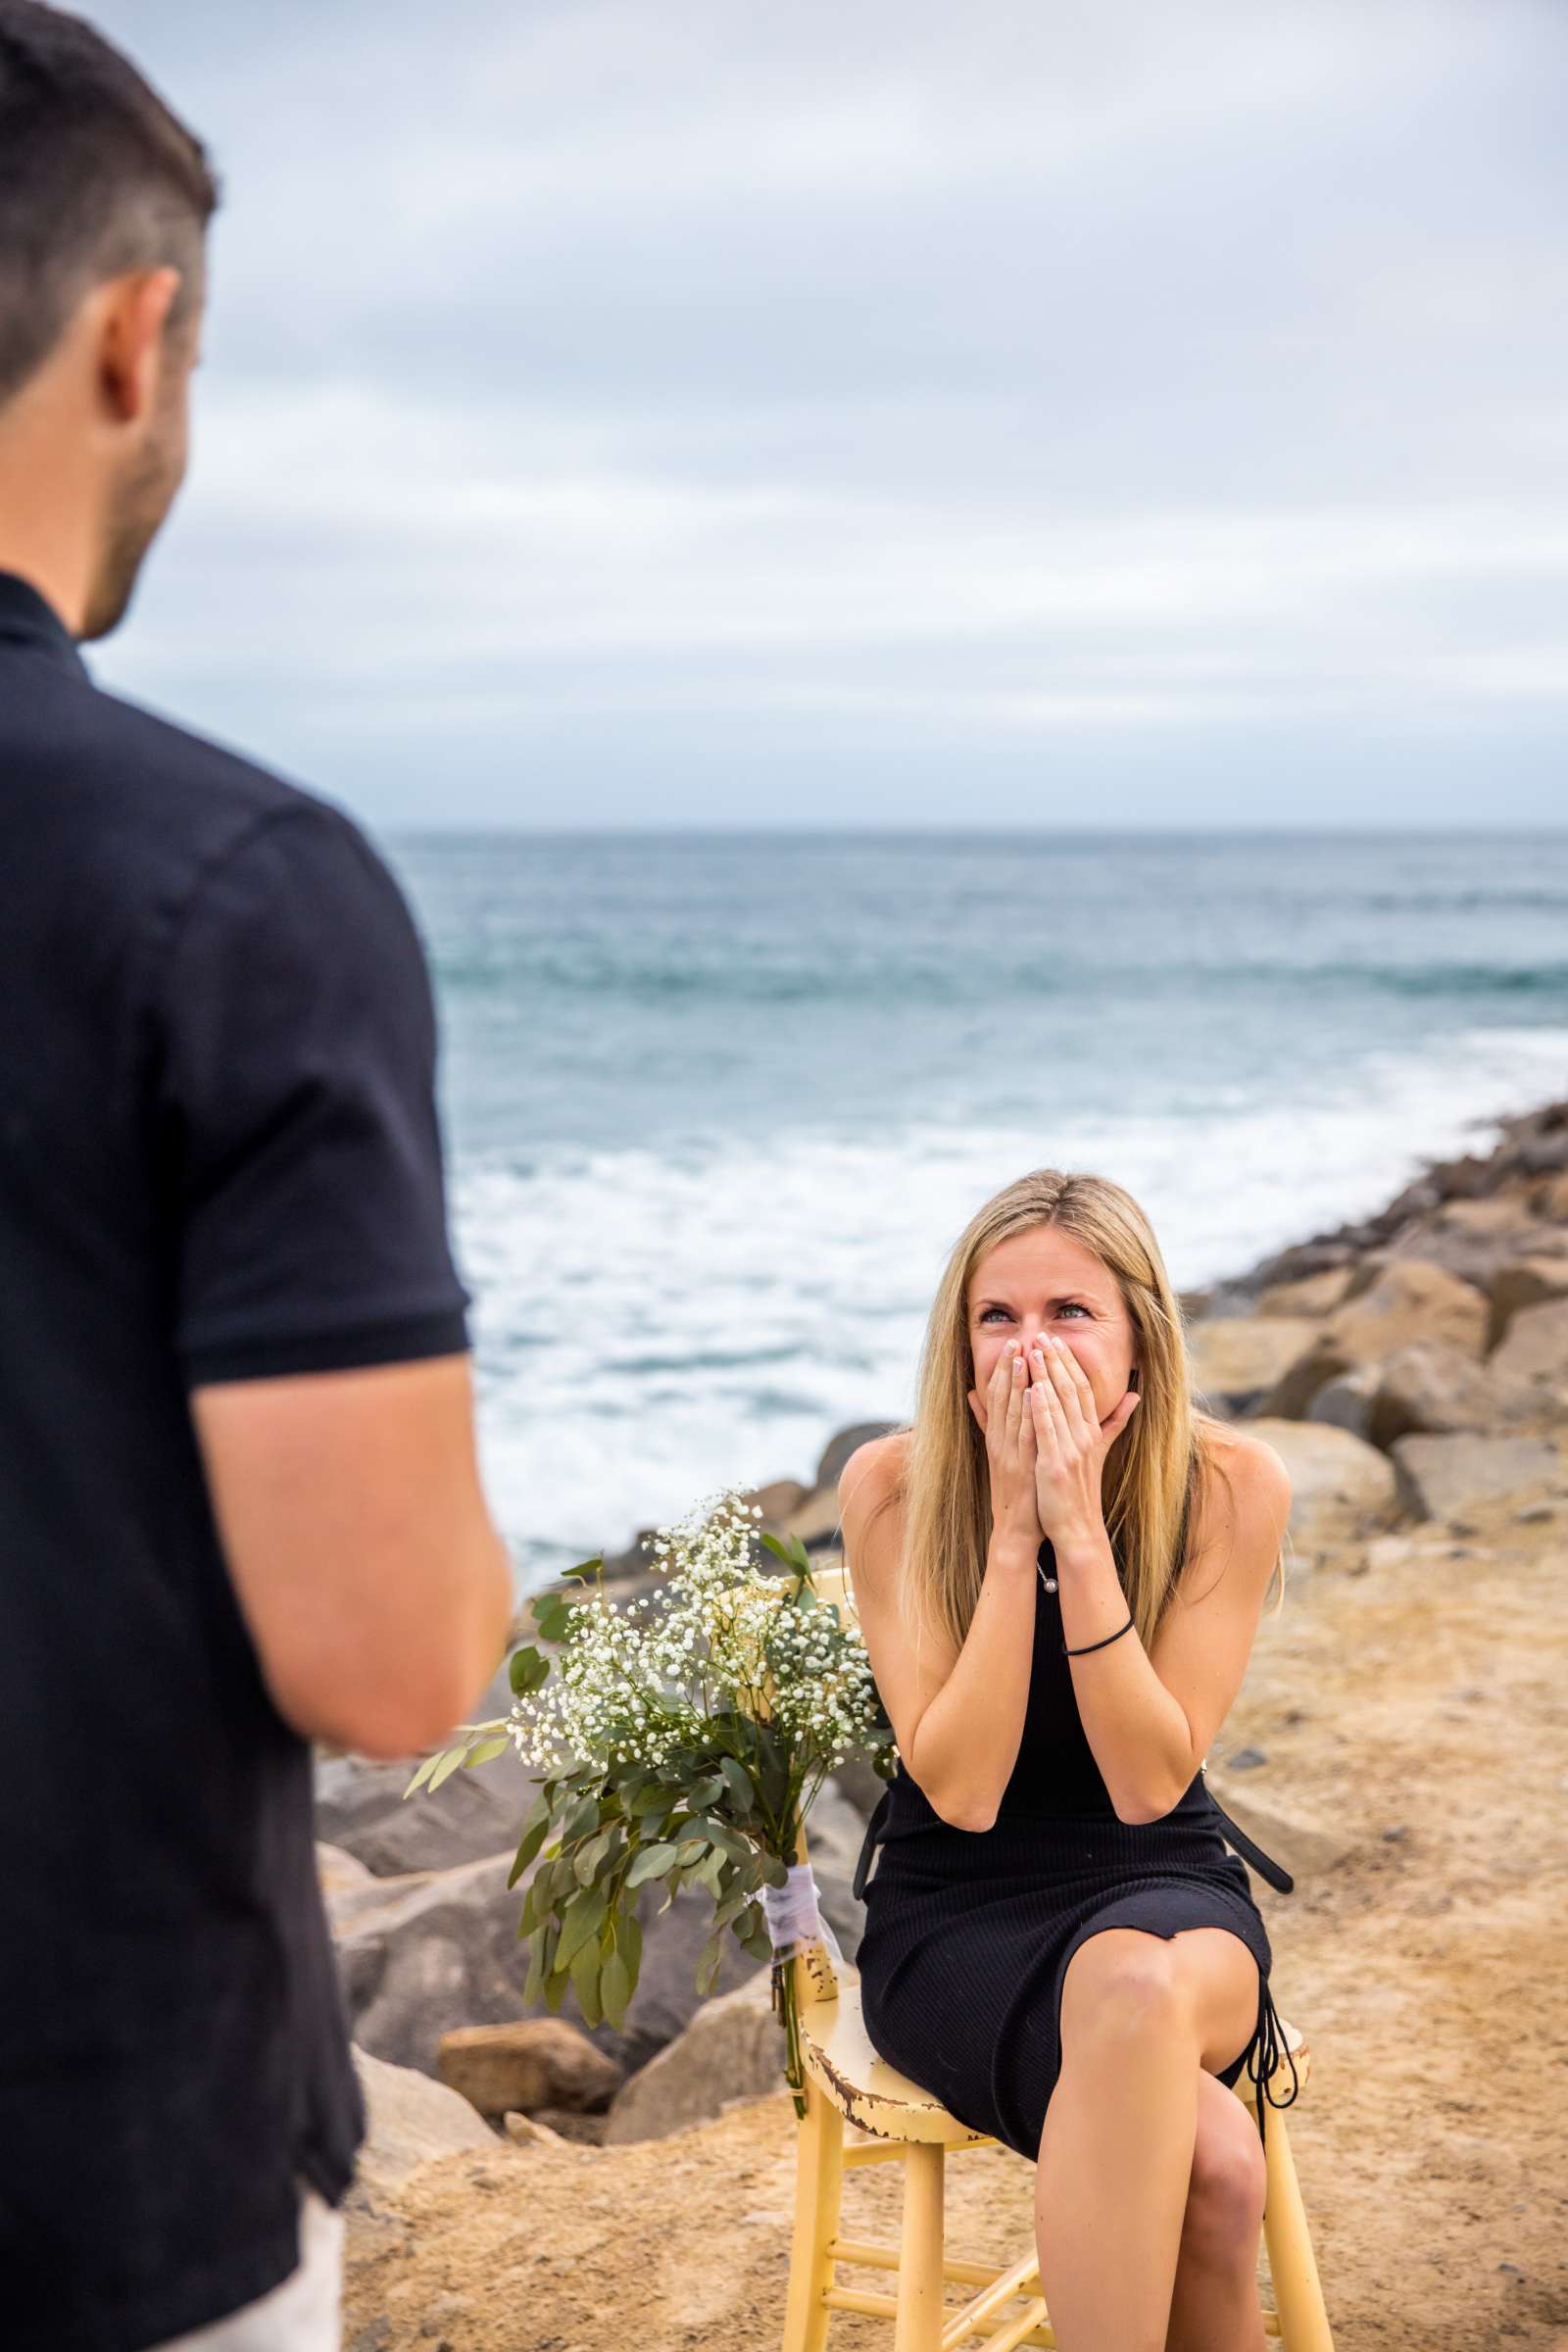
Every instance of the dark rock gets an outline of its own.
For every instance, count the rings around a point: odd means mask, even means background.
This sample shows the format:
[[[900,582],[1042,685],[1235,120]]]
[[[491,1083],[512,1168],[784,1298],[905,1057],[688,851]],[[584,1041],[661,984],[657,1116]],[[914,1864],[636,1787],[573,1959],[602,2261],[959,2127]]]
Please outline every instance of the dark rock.
[[[1268,1760],[1267,1752],[1255,1746],[1248,1745],[1229,1759],[1229,1768],[1235,1770],[1249,1770],[1267,1764]]]
[[[813,1494],[836,1486],[845,1466],[859,1446],[889,1433],[905,1425],[892,1421],[878,1421],[852,1426],[837,1434],[829,1443],[818,1464],[813,1484]]]

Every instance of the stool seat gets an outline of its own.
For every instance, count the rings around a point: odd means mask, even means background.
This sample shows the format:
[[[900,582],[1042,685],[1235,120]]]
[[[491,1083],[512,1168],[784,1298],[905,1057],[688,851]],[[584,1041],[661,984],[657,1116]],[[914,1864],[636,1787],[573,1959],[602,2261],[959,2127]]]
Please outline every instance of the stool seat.
[[[800,2017],[802,2064],[846,2120],[873,2136],[952,2147],[997,2144],[991,2135],[965,2126],[948,2112],[935,2095],[897,2071],[872,2047],[862,2019],[859,1982],[841,1975],[838,1998],[816,2002]]]
[[[1002,2143],[989,2134],[958,2122],[931,2092],[900,2073],[874,2050],[862,2019],[859,1982],[846,1971],[839,1975],[837,1997],[816,2000],[801,2014],[800,2027],[802,2059],[808,2074],[848,2122],[873,2136],[955,2148]],[[1310,2076],[1310,2055],[1304,2034],[1280,2015],[1285,2052],[1294,2062],[1298,2082],[1303,2088]],[[1245,2071],[1231,2087],[1250,2107],[1255,2088]],[[1290,2072],[1283,2056],[1276,2071],[1288,2082]]]

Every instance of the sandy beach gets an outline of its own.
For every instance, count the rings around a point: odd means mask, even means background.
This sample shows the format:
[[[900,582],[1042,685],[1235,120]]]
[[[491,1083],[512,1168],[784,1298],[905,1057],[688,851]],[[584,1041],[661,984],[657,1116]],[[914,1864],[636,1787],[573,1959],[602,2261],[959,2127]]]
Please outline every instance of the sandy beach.
[[[1288,2118],[1340,2352],[1435,2352],[1450,2344],[1568,2347],[1568,2175],[1565,2171],[1562,1924],[1568,1905],[1561,1691],[1568,1673],[1568,1448],[1551,1437],[1542,1477],[1440,1516],[1366,1509],[1297,1547],[1283,1612],[1265,1614],[1244,1690],[1210,1761],[1214,1792],[1296,1872],[1291,1895],[1252,1881],[1274,1945],[1276,1999],[1311,2046],[1312,2081]],[[480,2146],[420,2165],[351,2218],[346,2341],[349,2352],[582,2352],[635,2342],[643,2352],[766,2352],[778,2340],[788,2261],[795,2125],[783,2088],[666,2137],[626,2145]],[[1034,2169],[1013,2152],[987,2148],[949,2165],[949,2244],[976,2258],[1012,2259],[1030,2240]],[[1440,1199],[1396,1218],[1400,1254],[1420,1220],[1429,1257],[1489,1219]],[[896,2234],[897,2178],[876,2171],[851,2179],[846,2209],[878,2235]],[[848,2352],[890,2342],[883,2324],[838,2315],[830,2342]],[[1552,1229],[1538,1185],[1530,1212],[1538,1265]]]

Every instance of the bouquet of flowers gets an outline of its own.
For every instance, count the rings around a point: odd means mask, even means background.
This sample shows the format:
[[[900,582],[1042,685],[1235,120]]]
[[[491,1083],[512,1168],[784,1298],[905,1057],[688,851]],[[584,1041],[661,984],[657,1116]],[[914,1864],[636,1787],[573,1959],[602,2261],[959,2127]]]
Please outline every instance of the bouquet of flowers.
[[[588,2024],[620,2024],[638,1979],[643,1932],[632,1897],[649,1881],[664,1884],[666,1911],[680,1886],[702,1886],[714,1898],[713,1924],[696,1972],[699,1992],[712,1991],[727,1932],[760,1960],[773,1956],[773,2002],[786,2030],[785,2074],[805,2113],[793,1955],[814,1935],[843,1957],[817,1907],[809,1864],[797,1862],[802,1826],[825,1777],[854,1750],[868,1755],[883,1778],[892,1777],[894,1740],[858,1629],[813,1591],[809,1557],[798,1539],[760,1538],[787,1573],[764,1572],[758,1560],[757,1508],[728,1487],[647,1544],[663,1584],[617,1610],[604,1593],[602,1555],[565,1572],[570,1590],[536,1598],[530,1606],[539,1637],[558,1647],[554,1662],[532,1645],[515,1650],[509,1666],[514,1704],[509,1717],[464,1727],[459,1740],[423,1760],[405,1793],[439,1787],[454,1770],[479,1766],[511,1745],[543,1776],[522,1832],[509,1886],[542,1856],[525,1892],[517,1934],[530,1943],[524,1998],[558,2011],[569,1984]]]

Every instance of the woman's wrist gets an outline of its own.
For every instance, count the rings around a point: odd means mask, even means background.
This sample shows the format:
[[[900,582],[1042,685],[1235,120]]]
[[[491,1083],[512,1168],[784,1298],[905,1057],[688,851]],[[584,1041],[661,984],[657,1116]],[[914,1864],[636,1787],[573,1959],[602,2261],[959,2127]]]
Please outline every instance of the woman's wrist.
[[[1032,1574],[1037,1562],[1041,1540],[1037,1530],[999,1525],[993,1527],[987,1553],[988,1571],[994,1564],[1000,1574]]]
[[[1091,1574],[1110,1555],[1109,1538],[1102,1517],[1096,1522],[1061,1531],[1051,1540],[1058,1571],[1070,1577],[1080,1573]]]

